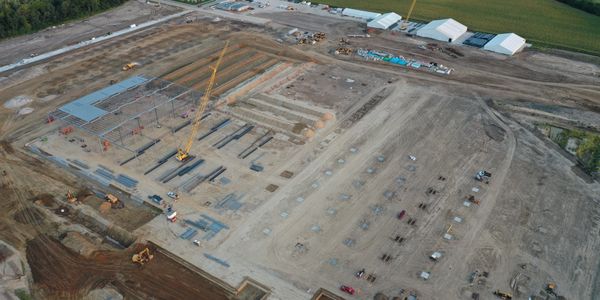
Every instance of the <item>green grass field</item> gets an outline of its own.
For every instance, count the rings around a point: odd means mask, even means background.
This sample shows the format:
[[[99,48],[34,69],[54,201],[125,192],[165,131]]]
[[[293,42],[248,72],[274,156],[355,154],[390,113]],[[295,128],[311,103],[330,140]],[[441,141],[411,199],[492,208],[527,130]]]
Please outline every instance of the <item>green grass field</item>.
[[[411,19],[426,21],[450,17],[466,25],[470,31],[480,31],[496,33],[514,32],[524,37],[535,46],[547,46],[572,50],[588,53],[600,56],[600,17],[579,10],[553,0],[417,0]],[[341,7],[348,7],[380,12],[394,11],[404,17],[412,0],[322,0],[318,2]]]

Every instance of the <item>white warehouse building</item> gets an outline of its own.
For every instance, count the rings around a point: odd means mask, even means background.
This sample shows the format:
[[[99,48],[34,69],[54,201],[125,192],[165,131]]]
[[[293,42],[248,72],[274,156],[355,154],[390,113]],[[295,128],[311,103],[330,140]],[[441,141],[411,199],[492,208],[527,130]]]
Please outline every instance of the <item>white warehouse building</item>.
[[[379,16],[367,23],[367,27],[370,28],[380,29],[385,30],[396,24],[402,19],[400,15],[399,15],[395,13],[391,12]]]
[[[367,20],[371,20],[376,18],[380,16],[382,14],[372,12],[353,9],[349,8],[344,8],[341,15],[346,16],[353,17],[362,19]]]
[[[456,40],[461,36],[466,33],[468,27],[450,18],[449,19],[435,20],[420,28],[417,32],[417,36],[419,36],[447,42],[452,42]]]
[[[526,40],[523,38],[513,33],[504,33],[496,36],[482,47],[486,50],[503,54],[508,55],[513,55],[523,49],[525,45]]]

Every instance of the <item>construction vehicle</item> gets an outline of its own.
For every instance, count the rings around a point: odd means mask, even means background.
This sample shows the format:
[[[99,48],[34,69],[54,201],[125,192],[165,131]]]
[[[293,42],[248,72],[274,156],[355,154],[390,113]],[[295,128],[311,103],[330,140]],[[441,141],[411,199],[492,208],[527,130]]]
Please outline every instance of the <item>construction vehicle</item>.
[[[472,203],[478,205],[480,204],[480,200],[475,198],[473,195],[469,195],[468,197],[467,195],[467,200]]]
[[[476,180],[481,182],[489,178],[491,178],[492,174],[491,173],[484,170],[483,170],[476,172],[475,178]]]
[[[132,70],[133,69],[139,65],[139,63],[133,62],[129,63],[128,63],[123,66],[122,69],[124,71]]]
[[[107,140],[102,140],[103,151],[106,151],[104,152],[108,151],[111,145],[109,141]]]
[[[167,213],[167,220],[173,223],[176,222],[177,218],[177,212],[175,211],[171,211]]]
[[[495,290],[493,294],[500,298],[504,300],[511,300],[513,295],[507,292],[503,292],[499,290]]]
[[[326,39],[326,34],[323,32],[318,32],[314,33],[313,37],[312,37],[314,41],[319,42],[320,42]]]
[[[557,287],[555,283],[548,283],[545,289],[545,291],[550,295],[554,295],[552,296],[558,297],[558,296],[555,290],[556,290]]]
[[[217,71],[228,47],[230,41],[227,41],[222,51],[221,52],[215,65],[210,67],[212,69],[212,73],[205,91],[200,101],[199,108],[196,112],[194,119],[192,123],[192,129],[184,148],[179,148],[176,157],[178,161],[184,161],[188,159],[190,155],[189,153],[191,149],[193,143],[196,138],[196,135],[200,127],[200,122],[203,114],[205,110],[211,95],[212,89],[215,83]]]
[[[77,201],[77,197],[69,190],[68,189],[66,196],[67,201],[70,203],[76,203]]]
[[[348,55],[352,54],[353,50],[350,48],[342,47],[340,47],[335,50],[335,54],[340,55]]]
[[[124,207],[124,203],[115,196],[111,194],[106,194],[105,199],[105,200],[111,204],[111,208],[119,209]]]
[[[142,266],[146,263],[147,263],[155,257],[151,254],[149,248],[146,248],[144,249],[138,253],[134,254],[132,257],[132,262],[140,264]]]
[[[408,26],[408,22],[409,20],[416,3],[416,0],[413,0],[410,7],[406,17],[403,22],[400,28],[400,30],[406,30]]]

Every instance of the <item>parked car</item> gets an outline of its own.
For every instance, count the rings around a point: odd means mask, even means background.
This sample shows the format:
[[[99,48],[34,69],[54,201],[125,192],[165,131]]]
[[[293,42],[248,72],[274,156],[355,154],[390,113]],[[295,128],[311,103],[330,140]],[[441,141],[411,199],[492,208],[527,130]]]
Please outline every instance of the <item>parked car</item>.
[[[397,217],[399,218],[397,219],[402,219],[406,213],[405,209],[404,211],[403,209],[400,213],[398,213]]]
[[[343,285],[340,287],[341,291],[345,292],[351,295],[354,295],[355,293],[355,292],[354,288],[353,288],[349,286]]]
[[[173,199],[178,199],[179,197],[177,193],[170,191],[167,194],[167,196]]]

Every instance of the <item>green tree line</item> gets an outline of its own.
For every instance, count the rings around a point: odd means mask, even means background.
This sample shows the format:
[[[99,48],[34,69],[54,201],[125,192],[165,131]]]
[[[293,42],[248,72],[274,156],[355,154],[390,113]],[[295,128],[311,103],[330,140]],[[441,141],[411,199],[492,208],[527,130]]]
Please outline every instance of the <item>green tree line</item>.
[[[554,138],[554,141],[561,147],[565,149],[570,138],[575,138],[580,141],[576,151],[576,156],[586,172],[592,175],[600,175],[600,135],[580,130],[575,130],[563,129],[563,131]]]
[[[85,17],[93,14],[120,5],[128,0],[0,0],[0,39],[33,32],[54,25],[60,24],[70,20]]]
[[[588,0],[558,0],[558,1],[566,4],[573,7],[587,12],[593,14],[600,16],[600,3],[598,3]]]

